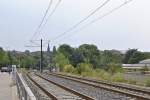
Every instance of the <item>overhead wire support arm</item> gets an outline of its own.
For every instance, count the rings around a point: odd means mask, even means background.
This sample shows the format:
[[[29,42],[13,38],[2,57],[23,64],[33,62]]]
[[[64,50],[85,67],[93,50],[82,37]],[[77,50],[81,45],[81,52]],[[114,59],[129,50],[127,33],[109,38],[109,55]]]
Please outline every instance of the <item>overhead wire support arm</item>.
[[[35,46],[29,45],[25,45],[25,47],[41,47],[39,46]]]
[[[24,47],[40,47],[40,64],[39,69],[42,74],[43,68],[43,39],[41,37],[40,44],[41,45],[27,45]],[[38,39],[37,41],[39,41]],[[44,39],[44,41],[45,41],[45,40]]]

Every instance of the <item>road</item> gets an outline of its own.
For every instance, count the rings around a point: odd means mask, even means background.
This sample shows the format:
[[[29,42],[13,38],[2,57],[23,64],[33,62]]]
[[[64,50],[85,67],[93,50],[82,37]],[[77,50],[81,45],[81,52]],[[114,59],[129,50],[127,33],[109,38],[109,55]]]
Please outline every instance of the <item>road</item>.
[[[0,100],[18,100],[17,97],[17,93],[16,90],[17,92],[16,87],[17,86],[13,85],[12,76],[7,73],[1,73],[0,71]]]

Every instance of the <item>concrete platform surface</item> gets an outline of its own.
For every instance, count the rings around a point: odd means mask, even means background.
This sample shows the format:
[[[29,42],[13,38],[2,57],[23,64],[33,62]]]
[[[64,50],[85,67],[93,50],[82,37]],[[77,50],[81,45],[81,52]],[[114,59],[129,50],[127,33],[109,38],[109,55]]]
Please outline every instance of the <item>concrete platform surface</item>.
[[[17,91],[16,87],[13,82],[12,80],[12,76],[7,73],[1,73],[0,71],[0,100],[18,100],[17,95]]]

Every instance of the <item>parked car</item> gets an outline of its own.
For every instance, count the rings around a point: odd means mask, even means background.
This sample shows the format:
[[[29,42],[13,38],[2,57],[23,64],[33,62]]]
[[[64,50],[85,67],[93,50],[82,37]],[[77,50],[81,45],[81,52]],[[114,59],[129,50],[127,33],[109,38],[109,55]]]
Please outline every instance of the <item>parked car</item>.
[[[2,67],[1,70],[1,72],[9,72],[10,71],[8,67]]]

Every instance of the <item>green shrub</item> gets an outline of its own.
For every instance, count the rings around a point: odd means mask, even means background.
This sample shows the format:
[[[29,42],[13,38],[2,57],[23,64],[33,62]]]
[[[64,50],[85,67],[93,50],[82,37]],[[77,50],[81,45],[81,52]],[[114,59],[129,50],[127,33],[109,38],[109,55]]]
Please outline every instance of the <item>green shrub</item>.
[[[147,66],[145,65],[141,70],[142,75],[143,74],[147,74],[145,72],[149,70]]]
[[[122,69],[121,65],[117,64],[111,64],[109,65],[108,66],[107,71],[113,75],[114,74],[118,72],[123,72],[123,67]]]
[[[96,78],[99,77],[98,72],[97,74],[96,70],[92,70],[91,74],[92,73],[91,75],[93,75],[91,76]]]
[[[147,78],[146,81],[146,86],[149,87],[150,87],[150,78]]]
[[[136,85],[137,83],[137,81],[133,79],[129,79],[126,81],[130,84]]]
[[[113,80],[111,81],[120,82],[124,82],[125,81],[124,77],[122,73],[117,73],[113,75],[111,79]]]
[[[63,70],[64,72],[73,73],[75,69],[72,65],[65,65]]]
[[[106,72],[105,71],[101,77],[102,79],[106,80],[110,80],[111,76],[109,73]]]
[[[82,71],[81,76],[85,77],[90,76],[92,76],[91,73],[87,72],[83,72]]]
[[[90,64],[84,63],[80,63],[79,65],[78,63],[77,69],[79,74],[82,74],[84,72],[90,72],[88,73],[92,72],[93,68],[92,70],[92,65]]]
[[[77,68],[74,68],[73,74],[79,75],[78,70]]]
[[[97,77],[102,79],[104,74],[108,73],[104,70],[102,69],[95,69],[96,77]]]

